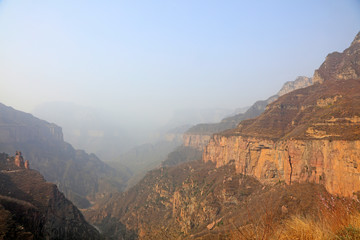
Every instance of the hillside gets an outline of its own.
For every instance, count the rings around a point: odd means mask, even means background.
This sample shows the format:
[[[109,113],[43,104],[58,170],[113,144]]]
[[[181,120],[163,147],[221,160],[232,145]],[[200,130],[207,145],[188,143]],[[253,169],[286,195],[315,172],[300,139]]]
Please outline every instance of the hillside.
[[[55,183],[64,194],[80,208],[85,208],[90,206],[92,201],[102,197],[106,193],[123,189],[128,176],[126,172],[119,172],[113,169],[104,163],[93,154],[88,154],[81,150],[76,150],[69,144],[64,142],[61,128],[54,124],[38,119],[30,114],[19,111],[7,106],[0,104],[0,152],[14,152],[20,149],[26,157],[32,164],[32,168],[37,170],[44,176],[46,180]]]
[[[87,223],[79,210],[68,200],[64,196],[57,188],[56,185],[45,182],[44,178],[35,170],[26,169],[22,166],[19,167],[14,164],[16,157],[10,157],[6,154],[2,153],[0,155],[0,235],[1,239],[100,239],[100,235],[95,228]]]
[[[287,185],[281,182],[271,186],[263,184],[254,178],[237,173],[234,164],[229,164],[218,168],[212,163],[205,164],[199,160],[173,167],[156,169],[150,172],[135,186],[123,193],[113,194],[111,198],[98,204],[84,212],[87,219],[101,229],[107,239],[257,239],[264,235],[268,237],[272,236],[281,222],[297,215],[320,218],[322,213],[327,213],[326,204],[331,204],[338,206],[348,205],[359,209],[359,204],[350,200],[335,198],[327,192],[323,186],[309,183]],[[342,207],[336,210],[343,211]]]

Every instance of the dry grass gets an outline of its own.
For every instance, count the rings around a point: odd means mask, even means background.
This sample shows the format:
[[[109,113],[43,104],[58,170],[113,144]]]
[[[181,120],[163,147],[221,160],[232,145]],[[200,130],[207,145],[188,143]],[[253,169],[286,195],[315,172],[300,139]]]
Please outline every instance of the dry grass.
[[[311,216],[306,217],[297,215],[293,216],[289,219],[285,220],[278,228],[274,236],[269,239],[290,240],[302,239],[307,240],[325,240],[332,239],[341,240],[360,239],[360,213],[357,208],[355,202],[347,199],[336,199],[332,198],[327,200],[319,196],[320,204],[319,214],[317,217]]]
[[[344,218],[340,218],[337,220],[333,218],[331,219],[314,220],[313,218],[306,218],[298,216],[294,216],[290,219],[286,220],[282,226],[278,230],[278,232],[270,239],[289,240],[320,240],[337,239],[341,240],[360,239],[360,213],[355,214]]]
[[[346,217],[337,219],[333,218],[329,219],[316,219],[311,217],[293,216],[285,221],[277,227],[276,231],[269,235],[265,228],[267,227],[262,228],[258,226],[250,225],[239,227],[234,231],[229,234],[229,239],[258,240],[310,240],[360,240],[360,212]]]
[[[341,199],[333,197],[325,199],[319,194],[319,207],[318,212],[306,216],[299,214],[292,215],[280,222],[275,220],[271,214],[265,212],[262,218],[257,221],[250,221],[250,224],[243,226],[237,227],[233,224],[234,230],[228,234],[229,238],[227,239],[268,240],[360,240],[360,218],[359,203],[348,199]]]
[[[331,239],[333,235],[324,224],[323,222],[318,222],[311,219],[301,217],[297,216],[293,216],[291,219],[287,220],[274,236],[273,239],[286,240],[294,239],[294,240],[298,239],[311,240],[316,240]]]

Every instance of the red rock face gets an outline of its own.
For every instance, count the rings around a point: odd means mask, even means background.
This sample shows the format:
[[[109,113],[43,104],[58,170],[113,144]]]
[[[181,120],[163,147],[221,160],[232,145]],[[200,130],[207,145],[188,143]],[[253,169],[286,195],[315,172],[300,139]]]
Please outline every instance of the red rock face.
[[[331,140],[297,140],[293,139],[276,141],[263,139],[237,136],[228,137],[222,136],[214,136],[206,148],[204,152],[203,158],[205,162],[211,161],[216,163],[216,167],[221,167],[235,160],[236,169],[240,173],[254,176],[264,182],[273,182],[284,181],[289,184],[295,182],[310,182],[323,184],[330,193],[338,194],[344,196],[352,196],[354,192],[360,191],[360,141]]]

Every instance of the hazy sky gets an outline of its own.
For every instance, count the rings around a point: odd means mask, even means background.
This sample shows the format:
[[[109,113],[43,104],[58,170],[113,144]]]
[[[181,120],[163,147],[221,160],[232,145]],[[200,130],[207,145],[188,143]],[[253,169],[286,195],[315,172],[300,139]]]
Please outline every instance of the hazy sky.
[[[64,101],[111,110],[125,118],[135,117],[142,120],[155,120],[159,116],[167,118],[173,109],[198,108],[235,108],[250,105],[256,100],[264,99],[277,92],[284,82],[293,80],[299,75],[311,76],[324,60],[327,54],[334,51],[343,51],[351,42],[360,28],[360,1],[350,0],[300,0],[226,1],[196,0],[130,1],[110,0],[99,1],[83,0],[0,0],[0,102],[28,112],[40,103],[50,101]]]

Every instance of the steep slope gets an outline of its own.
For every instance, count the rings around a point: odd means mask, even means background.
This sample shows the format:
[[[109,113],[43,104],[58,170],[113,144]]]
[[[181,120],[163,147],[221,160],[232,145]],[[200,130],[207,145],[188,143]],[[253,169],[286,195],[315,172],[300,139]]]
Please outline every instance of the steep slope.
[[[192,229],[206,229],[207,224],[217,220],[219,212],[223,213],[228,211],[238,203],[239,199],[243,198],[260,187],[259,183],[251,178],[244,180],[242,184],[249,187],[245,192],[239,193],[233,191],[242,185],[239,181],[240,175],[236,175],[234,167],[224,167],[214,171],[214,164],[204,164],[199,161],[184,164],[174,168],[161,168],[150,172],[135,186],[126,192],[121,194],[116,194],[110,199],[84,212],[88,219],[102,229],[111,239],[118,239],[122,237],[126,239],[134,239],[139,236],[142,239],[172,239],[176,236],[180,236],[184,237],[189,235]],[[222,201],[228,201],[227,206],[223,206]]]
[[[194,126],[187,131],[184,135],[184,145],[195,148],[202,151],[209,141],[212,135],[212,134],[234,128],[242,121],[248,119],[254,118],[258,116],[265,111],[266,106],[274,101],[284,94],[288,93],[297,89],[304,88],[313,84],[312,78],[301,76],[292,81],[286,82],[277,94],[268,98],[267,100],[263,100],[255,102],[246,112],[238,114],[234,116],[228,117],[224,119],[218,123],[212,123],[199,124]]]
[[[329,192],[347,196],[351,196],[360,190],[359,178],[360,174],[358,167],[360,163],[360,62],[360,43],[358,34],[351,46],[342,53],[331,53],[314,75],[314,80],[317,84],[304,89],[300,89],[283,96],[273,103],[269,105],[264,113],[255,119],[242,121],[236,129],[229,130],[215,135],[205,149],[203,158],[205,162],[212,161],[219,167],[234,160],[238,172],[251,175],[265,181],[275,181],[284,180],[288,183],[309,181],[323,184]]]
[[[3,153],[0,156],[0,214],[0,233],[1,239],[100,239],[100,235],[95,228],[87,223],[79,210],[68,200],[64,196],[57,188],[56,185],[45,182],[44,178],[35,170],[26,169],[22,166],[19,167],[14,164],[15,158]]]
[[[76,150],[69,144],[63,141],[63,135],[60,127],[42,120],[36,118],[31,115],[0,104],[0,151],[5,152],[14,152],[21,148],[24,154],[32,164],[32,168],[37,170],[44,175],[45,179],[58,185],[59,189],[80,208],[85,208],[90,206],[90,202],[102,197],[105,192],[117,191],[123,189],[123,184],[127,177],[125,174],[120,174],[101,161],[93,154],[88,154],[80,150]]]
[[[322,212],[318,209],[325,209],[328,204],[336,205],[344,200],[335,198],[327,192],[323,186],[314,184],[297,184],[287,185],[283,183],[278,183],[273,186],[264,185],[254,178],[237,173],[233,162],[216,169],[213,163],[204,163],[200,161],[194,161],[174,167],[157,169],[150,172],[134,187],[123,193],[113,194],[111,198],[96,205],[84,213],[87,219],[101,229],[107,239],[261,239],[267,231],[270,236],[282,220],[288,219],[295,215],[312,216],[319,218]],[[260,235],[259,238],[239,237],[239,230],[250,229]],[[346,206],[357,205],[349,199]]]

